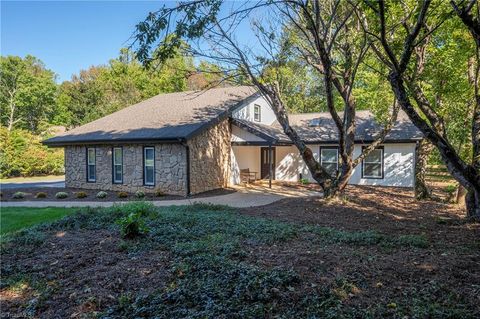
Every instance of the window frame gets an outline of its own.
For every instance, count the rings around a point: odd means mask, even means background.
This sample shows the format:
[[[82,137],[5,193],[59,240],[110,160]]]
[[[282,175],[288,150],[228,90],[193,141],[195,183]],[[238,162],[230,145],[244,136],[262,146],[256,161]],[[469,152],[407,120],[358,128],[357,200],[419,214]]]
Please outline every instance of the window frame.
[[[362,180],[363,179],[384,179],[384,146],[377,146],[372,152],[376,150],[382,151],[381,152],[381,158],[379,163],[375,162],[366,162],[369,164],[380,164],[381,166],[381,176],[371,176],[365,175],[365,161],[366,157],[362,160],[361,171]],[[363,153],[364,149],[368,146],[362,146],[362,151]]]
[[[153,146],[144,146],[143,149],[143,185],[146,186],[155,186],[156,182],[155,177],[155,147]],[[146,150],[148,149],[152,149],[153,151],[153,182],[151,183],[147,183],[146,176],[147,171],[146,168]]]
[[[319,158],[320,164],[323,168],[322,154],[322,150],[335,150],[337,155],[336,158],[337,158],[336,165],[336,170],[338,174],[339,166],[339,147],[337,146],[320,146],[319,149]],[[328,163],[333,163],[331,162],[325,162]]]
[[[86,147],[86,179],[87,183],[96,183],[96,176],[97,178],[96,169],[96,148],[94,147]],[[90,150],[93,150],[94,158],[94,162],[92,165],[90,162],[89,154]],[[94,168],[93,173],[94,171],[94,176],[92,180],[90,177],[90,166],[93,166]]]
[[[257,122],[261,122],[261,106],[257,104],[254,104],[254,121]],[[258,108],[258,113],[257,111]],[[258,119],[257,117],[258,115]]]
[[[123,147],[119,146],[115,147],[112,147],[112,184],[123,184]],[[121,153],[121,164],[116,163],[115,160],[115,151],[118,149],[120,149]],[[120,180],[116,180],[115,177],[115,167],[117,166],[120,165],[121,169],[121,175],[120,173],[121,178]]]

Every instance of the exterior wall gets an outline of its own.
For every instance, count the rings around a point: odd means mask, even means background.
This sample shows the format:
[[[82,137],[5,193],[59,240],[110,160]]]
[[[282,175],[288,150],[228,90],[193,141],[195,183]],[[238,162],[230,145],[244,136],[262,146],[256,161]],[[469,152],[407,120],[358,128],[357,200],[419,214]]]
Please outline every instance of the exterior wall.
[[[267,125],[271,125],[275,120],[276,122],[276,117],[273,111],[267,101],[262,97],[260,97],[249,103],[244,105],[236,110],[232,115],[233,118],[244,119],[253,122]],[[254,107],[255,103],[261,107],[261,121],[259,122],[254,121]]]
[[[230,143],[231,139],[230,125],[227,119],[191,139],[188,143],[190,150],[190,190],[191,194],[203,192],[227,186],[229,180],[230,170],[230,151],[231,147]]]
[[[389,186],[410,187],[414,187],[415,143],[397,143],[395,144],[384,144],[384,179],[366,179],[361,177],[361,163],[355,168],[349,183],[351,184]],[[314,182],[308,169],[294,146],[282,147],[276,146],[275,178],[278,180],[291,181],[298,181],[300,174],[312,182]],[[231,167],[232,173],[231,183],[236,184],[240,183],[239,170],[247,167],[260,173],[260,146],[232,146],[232,163]],[[307,145],[311,148],[315,158],[319,160],[319,149],[321,145],[316,144],[314,145]],[[360,156],[362,145],[355,145],[354,152],[354,157]]]
[[[133,192],[140,190],[147,192],[152,192],[155,190],[160,190],[169,194],[186,195],[186,154],[185,147],[179,144],[160,144],[148,145],[132,144],[130,145],[98,145],[94,146],[96,150],[96,182],[87,182],[86,171],[86,150],[87,146],[69,146],[65,148],[66,187]],[[155,186],[147,186],[143,185],[143,146],[155,146]],[[112,147],[123,147],[123,184],[112,184]]]
[[[232,125],[232,137],[231,141],[234,142],[265,142],[265,140],[249,132],[234,125]]]

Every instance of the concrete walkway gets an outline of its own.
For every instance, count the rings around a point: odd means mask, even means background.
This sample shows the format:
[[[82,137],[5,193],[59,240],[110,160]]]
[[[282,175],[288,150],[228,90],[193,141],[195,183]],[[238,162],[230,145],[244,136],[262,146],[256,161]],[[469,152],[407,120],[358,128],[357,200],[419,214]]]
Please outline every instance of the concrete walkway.
[[[65,180],[64,176],[49,176],[47,177],[20,178],[14,178],[10,180],[3,180],[0,184],[0,189],[5,189],[26,188],[35,188],[52,187],[65,188]]]
[[[220,205],[226,205],[239,208],[261,206],[272,203],[284,198],[293,197],[298,197],[321,196],[321,193],[307,190],[299,190],[288,187],[273,185],[272,189],[261,185],[254,185],[256,186],[236,187],[236,192],[229,194],[209,197],[186,199],[155,201],[150,201],[156,206],[189,205],[195,203],[204,203]],[[59,201],[37,201],[1,202],[0,207],[109,207],[115,204],[124,204],[129,202],[108,202],[94,201],[90,202],[84,201]]]

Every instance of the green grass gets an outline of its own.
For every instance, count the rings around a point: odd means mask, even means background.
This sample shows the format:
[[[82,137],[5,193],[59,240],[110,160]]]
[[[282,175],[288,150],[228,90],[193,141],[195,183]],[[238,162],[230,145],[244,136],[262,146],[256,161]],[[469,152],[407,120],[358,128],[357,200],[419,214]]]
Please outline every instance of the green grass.
[[[43,208],[13,207],[2,207],[0,210],[0,235],[4,235],[10,233],[42,223],[54,221],[59,219],[74,211],[72,208],[57,208],[53,207]]]

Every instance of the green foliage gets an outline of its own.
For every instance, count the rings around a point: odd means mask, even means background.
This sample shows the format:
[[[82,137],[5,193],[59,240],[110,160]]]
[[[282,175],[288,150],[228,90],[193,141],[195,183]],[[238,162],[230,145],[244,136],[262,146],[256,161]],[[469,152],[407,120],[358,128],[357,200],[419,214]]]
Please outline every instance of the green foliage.
[[[300,178],[300,183],[304,185],[306,185],[310,184],[310,181],[306,178],[302,178],[301,180]]]
[[[162,197],[167,195],[161,190],[155,190],[154,195],[156,197]]]
[[[0,127],[0,177],[5,177],[28,176],[53,174],[55,175],[64,173],[63,162],[64,160],[63,149],[50,149],[41,144],[42,136],[36,135],[24,130],[17,130],[9,131],[4,127]]]
[[[136,213],[131,213],[126,216],[121,218],[116,222],[120,227],[121,233],[124,238],[132,239],[141,235],[148,233],[148,227],[146,227],[144,218],[142,216],[142,212]]]
[[[64,199],[68,197],[68,193],[64,192],[58,192],[55,194],[55,198],[60,199]]]
[[[22,192],[18,191],[20,192],[15,192],[12,196],[13,199],[24,199],[26,194],[23,192]]]
[[[126,198],[128,197],[128,193],[126,192],[118,192],[117,195],[118,198]]]
[[[55,97],[56,91],[55,74],[51,71],[46,69],[42,61],[32,56],[28,55],[24,59],[14,56],[0,57],[0,74],[2,74],[2,80],[0,83],[0,123],[11,130],[15,128],[26,129],[37,134],[41,127],[47,123],[51,123],[56,112],[56,106]]]
[[[140,191],[136,191],[135,193],[135,197],[138,198],[144,198],[145,196],[145,192],[138,190]]]
[[[456,192],[458,188],[458,186],[454,184],[450,184],[448,185],[444,188],[445,192],[449,193],[447,194],[452,194]]]
[[[81,198],[86,198],[88,196],[86,192],[81,191],[79,192],[78,192],[75,194],[76,198],[83,199]]]
[[[100,191],[96,194],[96,198],[102,199],[107,197],[108,193],[107,195],[107,192],[104,191]]]
[[[35,198],[36,198],[40,199],[45,198],[47,197],[47,193],[43,192],[37,192],[35,196]]]

